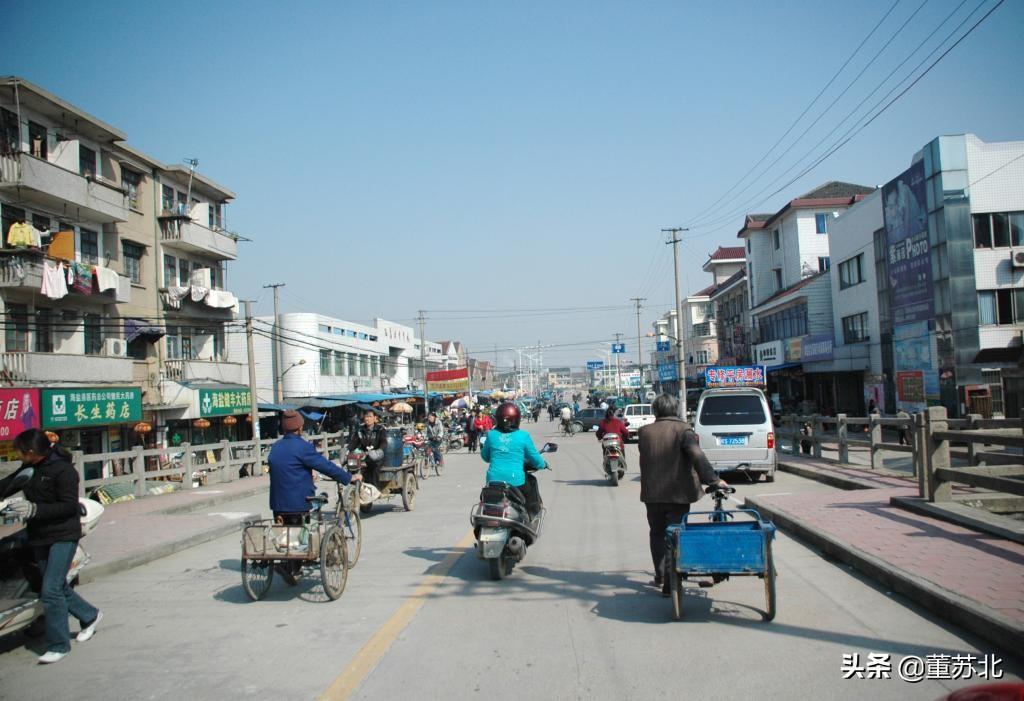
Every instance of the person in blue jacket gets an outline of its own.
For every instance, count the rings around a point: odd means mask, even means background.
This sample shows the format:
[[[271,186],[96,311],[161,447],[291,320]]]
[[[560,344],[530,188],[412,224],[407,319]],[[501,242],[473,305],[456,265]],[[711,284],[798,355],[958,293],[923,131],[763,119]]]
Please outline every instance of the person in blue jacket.
[[[486,476],[487,482],[503,482],[516,487],[521,491],[526,499],[527,509],[532,513],[537,513],[542,505],[537,482],[534,476],[525,471],[524,467],[527,463],[536,469],[546,469],[546,463],[527,432],[519,429],[521,414],[515,403],[507,402],[498,407],[495,413],[496,427],[488,433],[486,442],[481,452],[482,459],[490,464]]]
[[[289,410],[283,413],[281,420],[283,435],[271,448],[268,458],[270,477],[270,506],[276,522],[285,525],[302,525],[310,509],[310,504],[305,498],[316,494],[311,471],[315,470],[345,485],[362,479],[361,475],[354,475],[323,457],[311,443],[302,438],[303,417],[297,411]]]

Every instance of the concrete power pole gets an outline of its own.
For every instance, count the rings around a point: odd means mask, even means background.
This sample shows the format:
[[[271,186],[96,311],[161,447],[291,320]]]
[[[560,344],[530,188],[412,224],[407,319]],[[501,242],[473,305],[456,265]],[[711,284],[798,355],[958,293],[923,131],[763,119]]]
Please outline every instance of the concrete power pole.
[[[641,342],[642,333],[641,326],[641,314],[642,302],[646,301],[646,298],[630,298],[636,304],[637,324],[637,328],[638,332],[637,339],[638,364],[640,373],[640,390],[642,395],[644,383],[643,378],[643,368]]]
[[[283,349],[281,341],[281,320],[279,310],[279,288],[284,286],[284,282],[275,284],[263,285],[264,289],[272,288],[273,292],[274,316],[274,322],[272,326],[274,339],[273,340],[272,366],[273,370],[273,384],[276,403],[283,403],[283,374],[282,370],[283,360]]]
[[[429,402],[427,384],[426,353],[425,323],[426,319],[424,310],[419,310],[418,315],[418,320],[421,344],[421,363],[423,370],[423,388],[424,410],[424,421],[429,411]]]
[[[676,316],[675,343],[677,356],[678,394],[681,416],[684,420],[687,415],[687,406],[685,382],[685,363],[683,341],[683,319],[679,280],[678,245],[681,240],[678,235],[682,232],[689,230],[681,227],[674,228],[662,229],[662,233],[671,233],[671,239],[665,243],[673,246]]]
[[[251,396],[250,409],[250,416],[253,438],[257,443],[255,453],[257,460],[254,469],[259,468],[259,460],[260,452],[258,444],[260,437],[256,372],[256,368],[254,356],[253,321],[251,310],[251,301],[245,301],[246,332],[249,387]]]
[[[616,396],[621,398],[621,380],[619,359],[620,353],[614,353],[615,361],[615,378]],[[617,346],[620,342],[621,333],[615,333],[615,342]]]

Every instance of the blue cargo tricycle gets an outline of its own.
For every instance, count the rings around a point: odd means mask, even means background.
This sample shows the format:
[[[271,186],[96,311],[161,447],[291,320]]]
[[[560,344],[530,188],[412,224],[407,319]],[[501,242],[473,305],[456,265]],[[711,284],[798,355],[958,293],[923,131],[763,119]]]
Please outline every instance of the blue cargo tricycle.
[[[683,618],[683,581],[696,577],[701,587],[709,587],[735,576],[755,576],[764,580],[766,608],[761,614],[765,621],[773,621],[776,611],[776,573],[773,565],[772,544],[776,529],[772,523],[763,520],[758,511],[750,509],[725,510],[722,505],[728,494],[736,492],[734,488],[707,487],[706,493],[711,495],[715,503],[714,511],[687,513],[680,524],[670,525],[667,530],[667,560],[666,575],[669,581],[675,621]],[[708,520],[694,520],[705,515]]]

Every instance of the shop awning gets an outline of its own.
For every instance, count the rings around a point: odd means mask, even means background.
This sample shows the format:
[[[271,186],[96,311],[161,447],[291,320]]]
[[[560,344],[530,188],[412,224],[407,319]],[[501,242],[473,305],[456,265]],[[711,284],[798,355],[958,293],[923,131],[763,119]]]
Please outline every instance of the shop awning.
[[[153,324],[143,320],[131,318],[125,318],[124,323],[125,338],[126,342],[130,342],[140,337],[146,337],[154,340],[163,337],[166,333],[166,328],[161,325]]]
[[[299,410],[299,405],[283,403],[258,403],[258,410],[261,412],[281,412],[291,410]]]
[[[324,418],[325,414],[309,410],[299,410],[299,413],[307,419],[314,421],[319,421]]]
[[[788,362],[776,366],[766,367],[766,372],[770,373],[781,370],[794,368],[798,368],[802,367],[803,363],[801,362]]]
[[[975,357],[973,361],[974,364],[1017,364],[1024,360],[1024,346],[1012,346],[1003,348],[989,348],[980,350]]]
[[[354,404],[355,400],[337,398],[333,397],[288,397],[287,400],[299,407],[305,407],[323,409],[328,409],[347,405]]]
[[[356,404],[357,408],[364,412],[367,411],[372,411],[378,414],[382,414],[381,408],[371,406],[370,404],[360,402]]]

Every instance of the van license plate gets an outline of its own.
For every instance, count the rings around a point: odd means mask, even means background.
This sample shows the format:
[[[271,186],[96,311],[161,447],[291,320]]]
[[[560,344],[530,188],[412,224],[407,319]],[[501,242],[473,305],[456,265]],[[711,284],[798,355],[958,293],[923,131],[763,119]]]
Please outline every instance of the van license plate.
[[[738,445],[742,446],[747,444],[747,436],[726,436],[720,438],[720,445],[726,446],[727,445]]]

